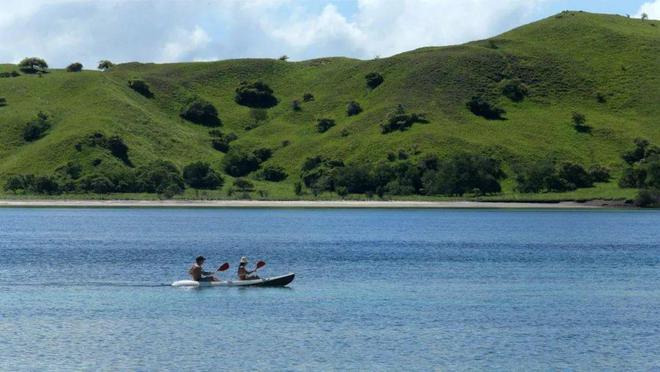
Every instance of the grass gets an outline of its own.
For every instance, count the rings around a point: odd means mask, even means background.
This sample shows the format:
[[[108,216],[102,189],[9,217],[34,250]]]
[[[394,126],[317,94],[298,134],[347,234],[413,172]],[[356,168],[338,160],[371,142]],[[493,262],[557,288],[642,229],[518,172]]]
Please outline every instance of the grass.
[[[132,63],[119,65],[107,72],[87,71],[72,74],[58,69],[45,74],[0,79],[0,96],[7,99],[7,106],[0,108],[0,184],[10,175],[22,173],[48,174],[70,161],[82,164],[84,174],[124,165],[103,149],[85,147],[79,152],[74,146],[96,131],[121,136],[129,147],[129,157],[136,167],[157,159],[169,159],[180,167],[197,160],[207,161],[219,172],[224,154],[212,149],[209,128],[180,119],[180,109],[190,97],[199,96],[215,104],[224,125],[218,129],[239,135],[232,145],[248,148],[269,147],[276,151],[267,163],[284,167],[290,177],[280,183],[254,181],[272,199],[296,199],[293,188],[305,158],[321,154],[348,162],[384,162],[388,153],[403,150],[416,157],[433,152],[444,156],[460,151],[483,152],[503,160],[508,174],[515,163],[549,158],[579,162],[586,167],[597,164],[607,166],[618,176],[625,165],[619,156],[639,136],[660,144],[660,104],[660,24],[622,17],[575,12],[565,12],[492,38],[459,46],[423,48],[388,58],[365,61],[343,58],[326,58],[299,62],[253,59],[198,63],[155,64]],[[528,195],[514,192],[511,177],[503,184],[503,194],[485,198],[489,200],[546,200],[627,199],[634,196],[634,190],[618,188],[615,178],[611,183],[567,193]],[[268,119],[250,131],[243,129],[251,122],[250,109],[234,103],[234,89],[243,81],[263,80],[273,88],[280,104],[268,110]],[[379,124],[397,104],[404,104],[410,112],[424,112],[430,123],[414,125],[409,131],[381,134]],[[506,121],[488,121],[470,114],[464,104],[477,93],[507,109]],[[53,126],[45,137],[29,144],[22,139],[22,127],[41,110],[52,115]],[[502,97],[497,87],[501,78],[521,78],[530,88],[531,95],[519,104]],[[194,192],[188,189],[182,198],[226,198],[232,179],[226,175],[224,190]],[[571,112],[585,113],[591,134],[577,133],[571,126]],[[155,96],[147,99],[129,88],[128,79],[145,79]],[[385,82],[374,90],[367,89],[363,75],[373,71],[383,74]],[[315,127],[317,118],[333,118],[338,124],[325,133],[318,133]],[[310,91],[316,100],[303,103],[301,112],[291,110],[291,102]],[[357,101],[365,111],[349,118],[344,111],[349,101]],[[138,194],[106,196],[145,199],[158,196]],[[17,69],[12,65],[0,65],[0,72]],[[602,104],[595,98],[599,93],[607,99]],[[96,167],[91,164],[96,158],[103,161]],[[321,195],[317,198],[336,198],[336,195]],[[301,198],[315,198],[310,193]],[[345,128],[349,136],[340,135]],[[85,198],[101,196],[78,195]]]

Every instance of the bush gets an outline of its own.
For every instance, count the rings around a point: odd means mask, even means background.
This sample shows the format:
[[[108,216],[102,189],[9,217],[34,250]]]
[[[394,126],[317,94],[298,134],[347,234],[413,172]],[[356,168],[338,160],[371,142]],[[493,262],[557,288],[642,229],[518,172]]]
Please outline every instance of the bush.
[[[212,136],[212,144],[213,148],[219,151],[224,153],[228,152],[230,147],[230,143],[234,141],[239,138],[234,133],[224,134],[217,130],[213,130],[208,133]]]
[[[274,182],[278,182],[282,181],[287,178],[287,174],[283,168],[279,166],[271,166],[266,167],[257,173],[257,179]]]
[[[208,163],[200,162],[196,162],[183,167],[183,178],[186,184],[197,189],[216,189],[222,186],[224,179],[213,170]]]
[[[19,62],[18,66],[21,71],[28,74],[41,73],[47,72],[48,66],[45,60],[37,57],[28,57]]]
[[[5,191],[16,192],[19,190],[29,191],[29,190],[33,183],[34,175],[12,175],[8,177],[8,178],[5,184],[4,189]]]
[[[223,160],[223,167],[226,173],[234,177],[242,177],[258,169],[261,159],[252,152],[247,152],[237,148],[232,148],[225,156]]]
[[[517,79],[510,80],[506,80],[502,82],[502,94],[506,97],[515,102],[519,102],[523,100],[529,94],[529,90],[526,84],[524,84],[521,80]]]
[[[291,106],[293,111],[294,111],[298,112],[302,110],[302,105],[301,107],[300,101],[296,100],[293,100]]]
[[[137,79],[132,79],[128,81],[128,86],[132,89],[145,97],[149,98],[153,98],[153,94],[150,90],[149,84],[144,81],[145,80]],[[217,117],[217,112],[215,114]]]
[[[127,165],[132,166],[132,164],[128,156],[128,152],[129,148],[123,141],[121,137],[115,135],[110,137],[109,137],[105,143],[104,147],[110,151],[112,155],[119,159]]]
[[[647,149],[650,144],[648,140],[638,138],[634,140],[635,147],[633,150],[627,151],[621,156],[627,163],[631,165],[640,161],[646,157]]]
[[[551,161],[542,161],[523,167],[518,167],[516,180],[517,182],[517,190],[524,193],[536,193],[544,191],[553,192],[558,192],[571,191],[578,188],[593,187],[593,182],[597,179],[609,179],[609,172],[606,168],[599,166],[592,167],[593,173],[587,172],[581,165],[567,162],[558,167]]]
[[[195,123],[207,126],[221,126],[221,121],[218,117],[218,110],[209,102],[200,98],[195,98],[183,108],[180,114],[181,117],[194,123]]]
[[[278,60],[282,61],[286,61],[290,58],[286,55],[283,55],[279,57]]]
[[[593,182],[588,172],[581,165],[573,163],[563,163],[559,170],[559,177],[568,182],[571,189],[593,187]]]
[[[273,90],[266,84],[260,81],[257,81],[253,83],[248,83],[243,81],[235,91],[235,102],[241,105],[256,108],[269,108],[275,106],[278,102],[275,96],[273,96]]]
[[[490,103],[478,96],[474,96],[466,105],[474,115],[480,116],[485,118],[488,120],[504,120],[503,116],[506,112],[505,110]]]
[[[301,178],[305,186],[318,189],[321,188],[323,189],[334,190],[332,178],[337,168],[344,168],[344,163],[340,160],[331,159],[324,156],[314,156],[316,157],[307,158],[301,168]]]
[[[501,192],[501,187],[499,181],[506,177],[498,160],[488,157],[479,155],[459,154],[451,157],[445,160],[425,159],[422,168],[424,172],[422,179],[424,193],[428,195],[462,195],[469,192],[479,194],[489,194]]]
[[[643,189],[639,191],[639,192],[634,202],[636,206],[641,207],[660,207],[660,189]]]
[[[357,115],[362,112],[362,109],[358,102],[352,101],[348,103],[346,110],[348,116],[352,116]]]
[[[236,178],[233,183],[233,187],[231,188],[235,191],[242,192],[251,192],[255,190],[255,188],[254,184],[250,181],[244,178]]]
[[[33,188],[34,192],[42,194],[57,194],[61,193],[60,185],[55,177],[49,176],[38,176],[34,178],[34,184]]]
[[[114,67],[114,65],[111,61],[107,60],[101,60],[100,62],[99,60],[98,68],[99,70],[106,71],[113,67]]]
[[[8,105],[7,104],[7,102],[5,97],[0,97],[0,107]]]
[[[608,182],[611,178],[609,169],[603,166],[596,165],[589,168],[589,176],[593,182]]]
[[[311,93],[304,93],[303,98],[303,102],[307,102],[314,101],[315,99],[314,95]]]
[[[82,174],[82,167],[79,163],[69,162],[67,164],[58,168],[55,172],[60,174],[64,177],[69,178],[75,180],[79,178]]]
[[[323,118],[317,120],[317,125],[316,125],[318,133],[323,133],[330,129],[331,128],[336,125],[335,121],[333,119]]]
[[[384,82],[384,79],[382,75],[376,72],[372,72],[365,75],[365,77],[366,83],[368,88],[373,89],[374,89],[380,85]]]
[[[390,133],[396,131],[404,131],[411,127],[414,123],[426,123],[427,121],[423,114],[413,113],[407,113],[403,105],[399,104],[394,111],[387,115],[386,122],[381,124],[381,133],[384,134]]]
[[[156,193],[179,193],[183,192],[185,185],[178,169],[174,164],[168,161],[161,160],[157,160],[137,169],[136,174],[137,189],[141,192]]]
[[[48,115],[40,111],[35,118],[26,124],[23,130],[23,136],[24,140],[29,142],[34,141],[42,137],[45,133],[51,126]]]
[[[15,71],[7,72],[0,72],[0,78],[9,78],[21,76],[19,75],[21,74],[14,70]]]
[[[83,67],[84,66],[80,63],[78,61],[67,66],[66,69],[67,72],[78,72],[82,71]]]
[[[266,161],[272,157],[273,151],[269,148],[259,148],[253,152],[257,158],[258,158],[260,163]]]
[[[100,194],[106,194],[110,193],[115,192],[115,184],[107,177],[103,175],[90,175],[82,178],[78,183],[79,187],[82,191]]]
[[[591,127],[587,125],[586,124],[586,117],[584,114],[577,112],[573,112],[572,115],[572,119],[573,125],[576,131],[583,133],[591,131]]]

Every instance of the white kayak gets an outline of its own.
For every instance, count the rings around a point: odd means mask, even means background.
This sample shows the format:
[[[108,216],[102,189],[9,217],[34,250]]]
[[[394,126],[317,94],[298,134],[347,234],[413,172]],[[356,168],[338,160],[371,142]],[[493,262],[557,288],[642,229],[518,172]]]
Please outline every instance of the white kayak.
[[[238,280],[216,281],[211,282],[203,281],[202,282],[191,280],[182,280],[172,283],[172,287],[217,287],[250,286],[273,287],[282,287],[287,285],[293,281],[295,277],[295,273],[287,273],[289,274],[273,277],[263,278],[251,280]]]

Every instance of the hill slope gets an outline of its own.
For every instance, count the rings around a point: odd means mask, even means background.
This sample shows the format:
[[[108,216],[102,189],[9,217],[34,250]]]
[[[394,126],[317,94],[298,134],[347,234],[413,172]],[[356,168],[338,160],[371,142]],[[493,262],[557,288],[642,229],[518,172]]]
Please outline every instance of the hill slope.
[[[348,163],[385,161],[389,153],[402,151],[415,158],[431,153],[443,156],[463,151],[484,153],[502,160],[508,174],[514,164],[548,158],[575,161],[585,166],[602,165],[612,168],[615,181],[570,193],[541,196],[547,198],[630,197],[635,192],[618,188],[615,180],[624,166],[620,154],[631,147],[634,138],[643,137],[660,144],[660,25],[624,17],[573,12],[566,12],[485,40],[458,46],[424,48],[382,59],[366,61],[343,58],[328,58],[297,62],[246,59],[203,63],[148,64],[131,63],[119,65],[106,72],[88,71],[71,73],[56,69],[46,74],[0,79],[0,97],[5,97],[8,105],[0,108],[0,184],[11,174],[52,174],[56,169],[72,161],[81,165],[85,175],[106,167],[125,167],[122,162],[100,147],[75,147],[96,132],[120,136],[128,146],[128,158],[136,167],[158,159],[168,159],[180,167],[197,160],[207,161],[219,172],[225,154],[212,148],[209,128],[183,119],[178,115],[188,99],[195,95],[211,102],[217,107],[222,124],[219,130],[239,136],[230,146],[251,149],[267,147],[275,151],[264,165],[282,166],[290,176],[281,183],[256,181],[258,189],[268,190],[271,197],[294,197],[293,188],[306,158],[322,154]],[[265,81],[273,90],[280,103],[267,110],[267,118],[252,130],[244,129],[255,124],[249,108],[234,103],[234,93],[241,81]],[[399,103],[409,111],[425,113],[428,123],[415,124],[407,131],[381,134],[380,125]],[[506,120],[490,121],[470,113],[465,104],[476,94],[506,109]],[[52,126],[45,137],[29,143],[22,138],[23,127],[41,110],[52,116]],[[529,87],[529,96],[521,102],[514,102],[501,95],[501,80],[520,79]],[[128,88],[128,79],[145,79],[154,95],[149,99]],[[571,126],[571,112],[583,112],[592,133],[579,133]],[[373,70],[383,75],[385,81],[373,90],[366,88],[364,76]],[[504,181],[502,198],[536,198],[514,194],[512,177]],[[316,119],[333,118],[338,125],[321,134],[316,129]],[[357,100],[364,111],[357,116],[346,116],[346,104]],[[302,111],[291,110],[292,100],[301,100]],[[308,92],[314,95],[314,101],[302,102],[302,95]],[[12,65],[0,65],[0,72],[17,69]],[[208,193],[211,197],[225,195],[226,190]]]

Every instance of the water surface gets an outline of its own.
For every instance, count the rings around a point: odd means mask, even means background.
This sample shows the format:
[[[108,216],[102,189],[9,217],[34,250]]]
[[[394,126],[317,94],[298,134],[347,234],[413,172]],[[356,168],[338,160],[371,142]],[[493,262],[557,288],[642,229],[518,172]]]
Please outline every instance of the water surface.
[[[0,209],[0,365],[2,369],[91,369],[125,370],[322,369],[414,370],[515,369],[660,369],[660,211],[347,210],[277,209]],[[234,270],[241,255],[268,261],[263,274],[298,273],[290,288],[258,289],[219,288],[192,290],[168,287],[171,282],[187,277],[185,273],[195,255],[208,256],[210,267],[228,260]]]

